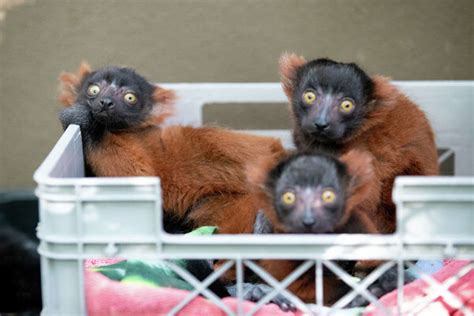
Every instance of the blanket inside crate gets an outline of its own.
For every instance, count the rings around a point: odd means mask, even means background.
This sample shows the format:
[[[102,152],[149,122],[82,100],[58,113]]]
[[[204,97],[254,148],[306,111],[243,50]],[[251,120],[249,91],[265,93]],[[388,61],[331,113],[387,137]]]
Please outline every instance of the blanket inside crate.
[[[89,315],[122,315],[165,315],[189,295],[190,291],[194,289],[192,285],[183,280],[164,262],[150,262],[139,260],[107,259],[92,259],[86,261],[86,270],[85,275],[87,310]],[[227,315],[224,311],[210,301],[199,295],[183,308],[177,315]],[[286,315],[290,316],[301,315],[301,312],[283,312],[276,304],[268,304],[261,308],[255,315]],[[238,305],[238,299],[231,297],[226,297],[221,301],[233,311],[237,313]],[[195,235],[212,234],[216,227],[203,227],[188,234]],[[242,307],[244,312],[249,312],[256,303],[244,301]],[[173,260],[173,263],[184,268],[187,263],[183,260]]]
[[[433,265],[421,265],[417,264],[421,271],[427,274],[432,274],[431,277],[440,284],[446,283],[446,287],[450,294],[447,295],[452,295],[457,299],[450,297],[436,296],[436,290],[420,277],[416,280],[404,286],[403,291],[404,306],[403,315],[414,314],[420,316],[443,315],[449,315],[458,316],[465,315],[460,307],[460,304],[464,305],[465,309],[471,311],[471,315],[474,310],[474,268],[473,264],[466,260],[447,260],[442,263],[442,267],[436,267],[433,271]],[[397,314],[397,291],[395,290],[382,297],[379,301],[389,309],[394,315]],[[385,315],[373,303],[364,310],[363,316],[370,316]],[[463,273],[462,277],[454,277],[459,273]],[[429,296],[434,296],[429,300]],[[448,280],[452,277],[452,281]]]
[[[85,278],[87,307],[89,315],[165,315],[184,299],[195,288],[179,277],[166,263],[148,262],[137,260],[109,259],[92,259],[86,261],[86,267]],[[429,274],[434,273],[433,277],[440,282],[455,274],[470,262],[464,261],[439,262],[418,262],[417,266],[424,272]],[[471,267],[471,271],[455,282],[449,289],[453,293],[469,308],[474,308],[474,272]],[[177,315],[225,315],[224,311],[204,297],[198,296],[183,308]],[[404,286],[405,303],[414,306],[430,292],[426,283],[421,279]],[[455,314],[459,309],[452,306],[444,299],[438,298],[428,306],[427,315],[433,315],[433,311],[446,314]],[[268,304],[261,308],[255,315],[299,315],[302,313],[282,312],[276,304]],[[344,315],[364,315],[369,316],[382,314],[373,304],[365,308],[358,308],[345,311]],[[396,310],[396,291],[381,297],[380,302],[394,311]],[[239,300],[228,296],[221,301],[236,313]],[[210,227],[204,227],[189,234],[212,234],[216,228]],[[243,311],[250,311],[255,303],[249,302],[242,302]],[[173,260],[174,264],[185,267],[185,260]]]

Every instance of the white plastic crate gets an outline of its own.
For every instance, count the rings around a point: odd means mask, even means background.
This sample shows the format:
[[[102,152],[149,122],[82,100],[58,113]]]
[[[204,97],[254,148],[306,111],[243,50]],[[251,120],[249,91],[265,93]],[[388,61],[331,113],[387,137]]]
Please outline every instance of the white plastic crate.
[[[37,193],[40,200],[40,222],[38,233],[41,243],[39,250],[42,257],[43,315],[80,315],[86,313],[83,288],[83,259],[115,256],[153,260],[184,258],[229,259],[236,267],[238,281],[242,282],[243,266],[262,274],[250,259],[306,259],[305,268],[315,267],[317,278],[316,287],[322,289],[322,266],[333,267],[329,260],[344,259],[371,259],[392,260],[401,267],[404,260],[444,258],[448,256],[473,260],[474,256],[474,177],[405,177],[397,179],[394,194],[398,215],[398,234],[385,236],[365,235],[311,235],[273,235],[195,236],[191,238],[163,233],[161,221],[161,204],[159,179],[155,177],[107,178],[84,178],[84,166],[80,132],[77,126],[70,126],[34,175],[38,184]],[[472,175],[472,156],[466,155],[466,150],[472,150],[472,117],[467,119],[468,125],[453,124],[445,114],[447,103],[452,111],[472,111],[473,82],[398,82],[400,86],[427,111],[438,134],[438,145],[457,148],[456,157],[457,174]],[[202,120],[201,112],[203,104],[210,102],[284,102],[285,98],[279,84],[170,84],[165,86],[176,90],[180,98],[177,109],[179,115],[170,122],[200,125]],[[279,136],[287,146],[292,146],[289,131],[256,131],[256,133]],[[323,311],[321,291],[318,291],[315,308]],[[336,307],[344,305],[354,294],[348,294]],[[302,302],[296,299],[296,306],[311,313]],[[261,275],[269,284],[278,285],[270,277]],[[207,297],[219,304],[215,297],[205,291],[201,291]],[[456,135],[457,139],[452,147],[450,140]],[[380,270],[376,270],[374,275],[381,274],[386,265]],[[341,271],[341,277],[348,279]]]

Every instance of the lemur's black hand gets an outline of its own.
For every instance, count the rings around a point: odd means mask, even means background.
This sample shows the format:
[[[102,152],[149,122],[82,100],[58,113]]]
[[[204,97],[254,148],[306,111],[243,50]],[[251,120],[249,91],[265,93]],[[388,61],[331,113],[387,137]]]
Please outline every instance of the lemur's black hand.
[[[392,267],[381,276],[381,277],[368,287],[368,291],[374,295],[375,297],[379,298],[388,293],[396,289],[398,284],[398,274],[397,267]],[[364,297],[359,295],[351,301],[347,307],[353,308],[354,307],[359,307],[368,305],[370,302]],[[410,283],[416,279],[415,277],[406,271],[404,271],[404,284]]]
[[[88,106],[81,104],[76,104],[72,106],[65,109],[60,112],[59,118],[62,124],[64,130],[71,124],[75,124],[80,126],[83,132],[91,127],[92,122],[92,118],[90,110]]]
[[[265,284],[261,284],[243,283],[243,299],[255,302],[257,302],[269,293],[273,291],[273,288]],[[291,301],[281,294],[280,293],[269,301],[269,303],[273,303],[277,305],[284,311],[296,311],[296,307]],[[231,285],[226,287],[228,291],[233,297],[237,297],[237,285]]]
[[[254,229],[253,233],[256,234],[270,234],[273,232],[273,228],[270,222],[266,216],[265,215],[263,210],[259,210],[256,216],[255,222],[254,225]]]

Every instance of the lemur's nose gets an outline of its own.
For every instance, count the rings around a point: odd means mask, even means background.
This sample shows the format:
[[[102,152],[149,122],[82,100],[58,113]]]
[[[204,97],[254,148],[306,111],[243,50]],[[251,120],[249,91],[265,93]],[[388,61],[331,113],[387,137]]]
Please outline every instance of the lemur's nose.
[[[99,101],[102,106],[104,109],[113,107],[114,103],[113,102],[110,98],[104,98]]]
[[[308,228],[313,226],[316,222],[315,218],[311,216],[306,216],[303,218],[303,222],[304,226],[308,227]]]
[[[316,121],[318,122],[314,122],[315,127],[320,131],[326,130],[329,126],[330,125],[326,123],[328,122],[326,122]]]

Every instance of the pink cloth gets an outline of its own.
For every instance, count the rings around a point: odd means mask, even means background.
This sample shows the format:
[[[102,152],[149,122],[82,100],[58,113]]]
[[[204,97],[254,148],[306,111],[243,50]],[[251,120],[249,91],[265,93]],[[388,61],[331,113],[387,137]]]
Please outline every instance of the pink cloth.
[[[85,270],[86,299],[88,315],[93,316],[105,316],[109,315],[118,316],[129,316],[165,315],[189,294],[189,291],[171,288],[157,288],[140,285],[130,284],[124,284],[110,279],[99,273]],[[177,315],[186,316],[198,315],[213,316],[227,315],[224,311],[203,297],[196,297],[180,311]],[[283,312],[276,304],[268,304],[263,307],[253,315],[292,316],[301,315],[301,313],[287,312]],[[121,260],[119,259],[101,259],[97,260],[88,260],[85,264],[86,268],[97,266],[112,264]],[[222,302],[235,312],[237,311],[238,301],[235,297],[223,298]],[[244,312],[248,312],[256,303],[244,301],[242,305]]]
[[[119,262],[124,260],[126,259],[118,258],[102,258],[98,259],[89,259],[85,260],[84,265],[85,269],[89,269],[90,268],[103,266],[107,265],[111,265]]]
[[[410,311],[417,306],[422,299],[429,293],[429,284],[422,279],[418,279],[404,287],[404,310],[403,315],[413,315]],[[473,269],[461,278],[449,288],[449,291],[461,300],[470,311],[474,310],[474,270]],[[417,313],[416,315],[430,316],[435,315],[452,315],[459,316],[464,315],[464,313],[448,304],[443,297],[439,297],[434,300],[425,308]],[[442,269],[431,276],[440,283],[457,273],[462,268],[469,264],[469,261],[459,260],[454,261],[447,261]],[[396,290],[382,297],[379,301],[395,314],[397,310],[397,292]],[[368,316],[385,315],[373,303],[365,309],[363,315]]]

